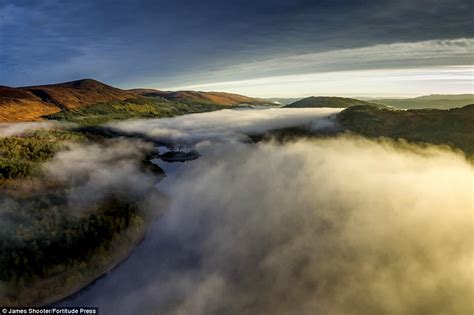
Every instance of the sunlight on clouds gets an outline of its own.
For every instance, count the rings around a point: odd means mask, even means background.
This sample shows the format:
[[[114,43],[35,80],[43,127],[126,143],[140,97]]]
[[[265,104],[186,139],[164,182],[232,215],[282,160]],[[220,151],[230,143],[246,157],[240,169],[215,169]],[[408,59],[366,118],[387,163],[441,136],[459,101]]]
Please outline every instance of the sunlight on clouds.
[[[407,96],[436,93],[472,93],[472,83],[474,59],[474,38],[461,38],[450,40],[434,40],[410,43],[383,44],[366,47],[307,54],[286,56],[255,62],[235,65],[200,74],[193,74],[192,78],[182,78],[183,85],[165,88],[169,90],[189,89],[221,90],[261,97],[295,97],[324,94],[354,96],[388,96],[392,95]]]
[[[474,66],[450,66],[448,67],[436,67],[413,69],[387,69],[344,71],[279,76],[237,81],[231,81],[172,88],[173,89],[197,89],[205,91],[223,90],[230,92],[244,94],[259,97],[292,97],[316,95],[367,96],[388,96],[392,95],[405,96],[415,96],[434,93],[438,94],[473,93],[472,81],[474,72]]]

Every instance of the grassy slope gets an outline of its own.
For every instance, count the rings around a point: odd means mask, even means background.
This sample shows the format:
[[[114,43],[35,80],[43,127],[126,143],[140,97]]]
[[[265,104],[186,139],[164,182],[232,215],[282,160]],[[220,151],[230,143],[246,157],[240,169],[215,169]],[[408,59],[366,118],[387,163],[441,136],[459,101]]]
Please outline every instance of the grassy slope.
[[[31,92],[13,88],[2,86],[0,86],[0,122],[19,121],[32,121],[39,120],[41,116],[58,112],[60,110],[57,106],[50,104],[44,102],[33,94]]]
[[[162,91],[150,89],[132,89],[131,91],[141,96],[156,97],[160,97],[175,102],[184,103],[194,105],[198,104],[205,105],[220,105],[227,106],[250,105],[271,105],[271,102],[263,99],[254,98],[236,94],[221,92],[184,91]]]
[[[289,108],[297,108],[320,107],[342,108],[360,105],[365,105],[384,106],[364,101],[355,99],[338,97],[329,97],[321,96],[315,97],[311,97],[305,98],[285,106]]]
[[[100,102],[115,100],[121,100],[136,97],[134,93],[116,88],[91,79],[80,80],[57,84],[16,88],[0,86],[0,122],[34,121],[41,120],[43,115],[53,114],[65,109],[73,109],[88,106]]]
[[[38,86],[34,86],[18,88],[18,90],[27,91],[38,97],[43,101],[56,105],[61,109],[68,109],[84,107],[100,102],[115,100],[123,100],[135,97],[134,93],[116,88],[92,79],[85,79],[74,81],[56,84]]]
[[[402,110],[379,109],[372,106],[358,106],[345,109],[337,115],[337,119],[344,129],[369,137],[380,137],[401,138],[412,141],[433,143],[434,144],[446,144],[461,149],[470,155],[474,154],[474,104],[461,108],[446,110],[438,110],[422,109],[402,111]]]
[[[100,123],[109,120],[115,120],[131,118],[142,118],[167,117],[181,114],[199,112],[220,109],[226,106],[253,105],[272,105],[268,101],[236,94],[219,92],[183,91],[162,91],[151,89],[141,89],[123,90],[92,79],[85,79],[69,82],[54,84],[14,88],[0,85],[0,122],[36,121],[48,118],[74,121],[86,124]]]

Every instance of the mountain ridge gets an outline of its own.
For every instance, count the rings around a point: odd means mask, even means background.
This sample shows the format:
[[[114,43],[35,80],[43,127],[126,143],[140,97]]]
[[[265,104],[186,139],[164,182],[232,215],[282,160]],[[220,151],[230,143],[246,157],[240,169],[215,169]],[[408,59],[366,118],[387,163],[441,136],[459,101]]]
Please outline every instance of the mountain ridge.
[[[252,105],[271,105],[270,101],[262,99],[250,97],[238,94],[223,92],[210,91],[210,92],[186,90],[172,91],[166,91],[154,89],[132,89],[128,91],[132,91],[142,96],[161,97],[172,101],[185,102],[193,102],[201,104],[216,104],[220,105],[233,106],[245,104]]]
[[[176,91],[163,91],[152,89],[139,89],[123,90],[93,79],[88,78],[79,80],[51,84],[17,87],[0,86],[0,122],[34,121],[43,120],[45,116],[65,111],[77,110],[97,104],[118,101],[147,98],[163,99],[175,103],[184,103],[190,105],[216,105],[235,106],[243,104],[256,105],[270,104],[262,100],[241,95],[222,92]]]

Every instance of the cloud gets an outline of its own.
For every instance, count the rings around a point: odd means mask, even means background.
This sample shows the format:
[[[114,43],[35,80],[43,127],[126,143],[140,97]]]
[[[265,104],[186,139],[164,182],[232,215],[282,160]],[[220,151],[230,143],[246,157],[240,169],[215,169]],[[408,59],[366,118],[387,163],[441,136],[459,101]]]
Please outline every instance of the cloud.
[[[217,88],[221,85],[232,85],[232,83],[239,83],[238,79],[244,79],[249,80],[249,84],[254,83],[264,77],[267,81],[273,77],[277,80],[279,76],[284,76],[321,73],[327,74],[329,72],[380,69],[394,69],[419,68],[462,65],[471,65],[473,61],[472,55],[474,51],[474,38],[461,38],[451,40],[432,40],[428,41],[384,44],[379,44],[371,46],[305,54],[298,54],[253,62],[224,67],[206,73],[201,77],[193,75],[193,81],[202,81],[201,83],[184,86],[170,87],[166,89],[175,90],[184,89]],[[340,85],[338,89],[345,89]]]
[[[228,92],[237,93],[259,97],[266,97],[270,94],[274,97],[300,97],[320,95],[327,95],[353,97],[369,96],[376,97],[394,96],[398,97],[402,96],[409,97],[433,94],[468,94],[472,93],[471,80],[474,70],[472,66],[449,66],[445,67],[436,67],[401,69],[384,69],[341,71],[279,76],[245,80],[204,84],[191,87],[181,87],[185,89],[197,89],[207,91],[223,90]]]
[[[153,144],[141,141],[121,139],[107,141],[101,144],[70,144],[67,149],[56,154],[52,160],[47,162],[43,166],[43,170],[46,177],[63,183],[67,186],[70,205],[79,208],[86,208],[111,195],[116,194],[132,200],[146,199],[147,195],[154,193],[157,177],[145,171],[142,162],[146,154],[153,151]]]
[[[41,177],[23,181],[14,182],[5,187],[5,192],[0,195],[0,224],[3,229],[14,229],[20,219],[28,229],[38,219],[30,213],[36,213],[38,207],[43,207],[47,203],[54,213],[54,208],[60,208],[60,213],[64,215],[77,215],[93,209],[103,201],[113,196],[133,202],[137,202],[143,211],[149,211],[148,202],[154,202],[159,205],[162,201],[155,186],[162,177],[147,171],[142,162],[146,154],[153,150],[153,145],[142,141],[122,139],[104,141],[100,144],[68,144],[64,150],[56,154],[53,158],[42,165]]]
[[[171,196],[170,208],[152,228],[143,244],[127,262],[111,275],[66,304],[97,304],[103,312],[113,314],[143,313],[148,314],[289,314],[472,314],[473,277],[472,272],[472,182],[474,168],[462,155],[436,147],[425,148],[389,141],[371,141],[361,138],[345,136],[331,139],[303,140],[283,145],[272,143],[247,144],[239,143],[216,144],[203,158],[184,165],[183,171],[169,176],[158,186]]]
[[[142,134],[166,142],[173,142],[196,143],[204,140],[223,141],[248,139],[247,135],[262,134],[269,130],[306,125],[313,129],[322,129],[335,127],[333,122],[328,118],[334,114],[340,112],[343,108],[310,108],[296,109],[272,108],[261,110],[234,110],[228,109],[206,113],[192,114],[170,118],[127,121],[109,124],[111,128],[124,132]]]
[[[152,225],[145,240],[128,260],[86,290],[59,305],[97,305],[104,314],[165,314],[169,315],[256,314],[301,315],[312,314],[469,314],[473,312],[472,297],[474,286],[472,267],[473,256],[472,183],[474,167],[462,154],[436,146],[421,147],[407,143],[346,136],[281,143],[273,142],[247,143],[244,135],[301,124],[316,127],[332,122],[327,118],[341,109],[269,109],[265,110],[229,110],[164,119],[121,122],[111,125],[119,130],[170,141],[195,143],[206,152],[200,159],[180,165],[178,171],[170,167],[168,177],[159,183],[157,188],[170,196],[169,208],[163,213],[163,203],[156,197],[156,177],[143,171],[139,163],[153,147],[151,143],[121,138],[91,145],[72,145],[43,166],[47,177],[67,184],[71,212],[85,205],[95,204],[110,193],[119,193],[135,200],[141,200],[142,210],[163,214]],[[5,198],[0,204],[1,225],[8,227],[8,217],[19,205]]]
[[[369,3],[358,1],[246,1],[198,1],[190,0],[178,3],[146,0],[135,2],[123,0],[109,1],[15,1],[7,0],[0,3],[0,39],[2,43],[0,80],[6,85],[27,85],[66,81],[86,77],[92,77],[125,87],[149,86],[156,87],[200,84],[218,81],[240,80],[263,75],[257,71],[246,77],[212,77],[212,69],[231,68],[241,65],[299,55],[373,46],[380,44],[407,43],[473,37],[473,29],[471,24],[472,0],[389,1]],[[451,58],[444,65],[457,62]],[[265,69],[266,77],[272,71]],[[435,57],[436,65],[442,61]],[[328,65],[340,69],[340,65]]]
[[[180,299],[168,314],[331,314],[418,314],[422,313],[459,314],[472,312],[472,230],[472,198],[470,188],[474,174],[472,166],[459,155],[435,149],[422,150],[410,147],[400,150],[390,143],[377,143],[361,139],[342,138],[312,142],[302,141],[284,146],[261,144],[254,149],[247,145],[223,148],[207,161],[200,161],[193,171],[182,176],[173,183],[171,208],[164,219],[166,232],[176,236],[183,247],[197,252],[200,264],[195,270],[176,276],[179,283],[185,279],[189,282]]]

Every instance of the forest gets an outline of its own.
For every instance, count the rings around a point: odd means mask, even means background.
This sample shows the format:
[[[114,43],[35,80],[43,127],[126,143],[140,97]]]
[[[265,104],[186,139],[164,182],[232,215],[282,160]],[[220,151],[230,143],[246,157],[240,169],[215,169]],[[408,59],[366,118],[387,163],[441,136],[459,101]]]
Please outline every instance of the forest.
[[[30,134],[0,138],[0,180],[5,179],[25,178],[36,173],[38,174],[40,164],[53,157],[55,153],[64,148],[64,144],[71,141],[78,142],[85,141],[86,137],[83,134],[69,130],[61,130],[48,130],[36,131]]]
[[[171,101],[158,97],[141,97],[136,99],[118,100],[98,103],[91,106],[62,111],[54,114],[45,116],[48,119],[72,122],[84,125],[95,125],[111,121],[137,118],[156,118],[171,117],[185,114],[211,111],[225,108],[226,106],[211,104],[189,103]]]
[[[377,108],[373,106],[356,106],[345,109],[337,115],[337,120],[343,129],[368,137],[386,137],[396,139],[402,138],[408,141],[443,145],[447,145],[453,148],[462,150],[468,155],[474,155],[474,105],[468,105],[460,108],[453,108],[448,110],[426,109],[398,110],[383,108]]]
[[[62,181],[48,175],[43,168],[44,163],[49,161],[60,151],[67,152],[70,145],[94,145],[105,141],[108,135],[94,128],[41,130],[8,137],[0,138],[0,305],[38,305],[43,304],[54,296],[63,295],[84,283],[90,282],[112,265],[123,259],[143,236],[146,229],[146,215],[138,207],[138,196],[130,196],[120,191],[110,190],[94,203],[75,203],[71,201],[70,190],[80,184],[76,179]],[[163,172],[159,167],[149,162],[147,152],[141,152],[142,160],[137,162],[140,171],[162,177]]]
[[[3,203],[9,203],[8,211],[3,211],[0,226],[0,281],[6,285],[0,287],[3,291],[0,295],[0,301],[14,304],[19,297],[32,290],[43,281],[54,278],[67,278],[73,276],[78,279],[86,278],[91,271],[86,266],[105,260],[109,257],[112,244],[125,237],[123,232],[130,228],[143,229],[143,217],[134,203],[119,196],[111,196],[95,207],[90,209],[85,209],[81,215],[71,215],[67,206],[66,194],[60,191],[30,198],[14,199],[2,195]],[[62,290],[66,288],[59,287],[55,290]]]

